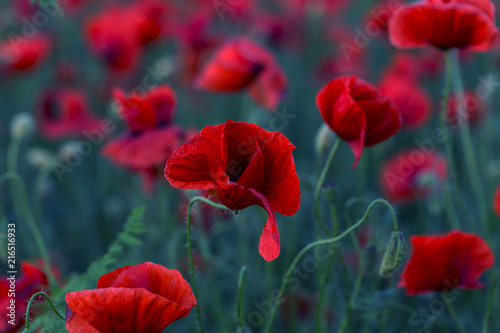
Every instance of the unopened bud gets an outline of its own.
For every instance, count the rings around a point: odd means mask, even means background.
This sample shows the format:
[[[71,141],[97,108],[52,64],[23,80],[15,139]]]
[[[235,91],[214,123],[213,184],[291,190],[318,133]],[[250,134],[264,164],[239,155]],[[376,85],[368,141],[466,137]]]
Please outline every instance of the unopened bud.
[[[402,233],[398,231],[393,231],[386,247],[380,268],[379,269],[379,274],[383,277],[389,277],[393,275],[404,263],[406,259],[407,251],[407,246]]]
[[[35,122],[33,116],[29,113],[23,112],[18,114],[12,119],[11,124],[11,135],[13,139],[20,140],[34,133],[36,128]]]
[[[332,146],[334,142],[334,140],[336,136],[334,132],[325,124],[323,124],[318,131],[316,135],[315,146],[316,152],[318,155],[322,155],[326,153]]]
[[[81,146],[80,142],[74,141],[69,141],[62,146],[58,152],[58,156],[61,161],[64,162],[70,162],[76,160],[81,160],[80,153]]]
[[[41,168],[47,165],[52,161],[53,157],[52,153],[49,150],[41,148],[31,148],[26,151],[26,159],[29,164],[36,168]]]

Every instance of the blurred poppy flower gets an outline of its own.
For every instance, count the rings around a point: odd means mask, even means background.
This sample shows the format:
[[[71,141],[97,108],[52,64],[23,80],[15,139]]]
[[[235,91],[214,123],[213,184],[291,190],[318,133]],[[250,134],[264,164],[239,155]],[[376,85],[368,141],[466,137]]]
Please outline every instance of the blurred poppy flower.
[[[466,121],[472,125],[479,123],[484,117],[486,113],[485,105],[481,101],[472,90],[465,93],[465,105],[464,110],[465,114],[463,116],[458,114],[459,111],[458,104],[459,103],[455,95],[451,96],[450,97],[447,110],[446,111],[446,119],[448,123],[455,126],[459,125],[462,121]]]
[[[494,195],[493,204],[493,208],[496,215],[500,217],[500,185],[499,185],[496,190]]]
[[[0,43],[0,66],[7,68],[9,70],[15,70],[22,71],[27,70],[37,65],[47,58],[51,48],[51,44],[48,38],[41,36],[36,36],[32,38],[26,38],[20,37],[7,40]]]
[[[241,37],[227,42],[219,49],[194,80],[193,84],[195,88],[202,90],[216,92],[225,92],[238,91],[250,87],[252,96],[257,103],[269,109],[275,108],[278,104],[283,96],[286,89],[286,78],[270,53],[262,47],[247,39]]]
[[[39,260],[34,264],[27,262],[21,262],[20,275],[16,276],[15,280],[8,280],[9,276],[2,278],[0,282],[0,313],[4,319],[0,323],[0,332],[11,333],[17,332],[24,324],[24,316],[26,312],[28,300],[37,292],[47,289],[48,283],[47,278],[42,269],[43,265],[43,261]],[[54,267],[53,271],[55,276],[59,278],[59,273]],[[14,309],[9,308],[14,300]],[[7,322],[14,319],[14,325]],[[14,288],[11,287],[12,284],[16,284]]]
[[[429,118],[431,109],[431,100],[427,93],[421,88],[417,82],[407,77],[400,77],[393,75],[385,77],[379,85],[380,92],[394,102],[394,103],[401,114],[404,127],[412,129],[416,129],[422,127],[426,123]]]
[[[176,101],[174,93],[167,85],[162,85],[143,95],[133,93],[127,97],[122,90],[117,89],[114,94],[119,114],[128,125],[128,131],[122,136],[108,143],[102,150],[102,154],[110,158],[115,163],[140,173],[143,177],[145,189],[150,190],[153,182],[157,177],[162,167],[170,155],[185,139],[185,135],[180,127],[171,124],[174,113]]]
[[[261,206],[268,214],[268,219],[264,227],[260,240],[259,251],[263,258],[268,261],[274,260],[280,253],[280,241],[275,212],[290,216],[296,213],[300,205],[300,188],[292,153],[295,148],[284,135],[278,132],[269,132],[256,125],[229,120],[224,124],[205,127],[197,136],[177,149],[169,158],[165,167],[165,176],[172,186],[185,189],[215,190],[221,203],[233,210],[240,210],[253,205]]]
[[[429,46],[444,50],[454,48],[463,48],[473,51],[488,51],[491,47],[497,33],[495,25],[494,4],[488,0],[423,0],[400,6],[393,14],[389,22],[389,35],[392,45],[402,49]]]
[[[65,299],[67,304],[66,317],[66,328],[70,333],[83,332],[135,332],[161,333],[171,323],[188,315],[190,311],[197,303],[189,285],[178,271],[152,263],[148,262],[141,264],[120,268],[104,275],[98,280],[96,289],[73,292],[66,294]]]
[[[85,29],[86,37],[92,50],[114,71],[124,71],[134,69],[137,63],[140,55],[140,48],[138,40],[138,30],[133,21],[128,19],[124,11],[114,7],[113,9],[101,12],[89,19],[86,24]]]
[[[39,109],[38,108],[37,117],[40,128],[44,137],[54,139],[66,137],[70,136],[83,137],[85,132],[93,131],[100,128],[100,121],[96,116],[92,115],[88,106],[85,94],[81,91],[77,90],[63,89],[57,89],[46,92],[42,97]]]
[[[316,104],[325,122],[339,137],[347,142],[353,151],[355,158],[353,169],[357,164],[364,148],[372,146],[389,138],[397,132],[401,125],[401,115],[390,100],[382,95],[370,84],[355,76],[342,76],[331,81],[320,90],[316,97]]]
[[[415,148],[415,149],[404,151],[389,159],[383,166],[381,170],[380,181],[384,194],[391,200],[397,202],[403,202],[427,196],[441,190],[447,176],[448,168],[446,159],[439,154],[435,152]]]
[[[124,9],[124,13],[137,30],[137,34],[138,42],[143,45],[151,42],[157,39],[162,33],[164,15],[168,9],[166,4],[162,2],[151,0],[144,0],[142,1],[133,3],[132,5]]]
[[[410,239],[414,249],[410,259],[402,275],[399,287],[406,287],[406,294],[413,295],[435,291],[444,291],[457,288],[466,289],[475,289],[484,285],[477,281],[483,272],[494,265],[494,256],[487,243],[477,235],[458,231],[453,231],[443,236],[414,236]]]

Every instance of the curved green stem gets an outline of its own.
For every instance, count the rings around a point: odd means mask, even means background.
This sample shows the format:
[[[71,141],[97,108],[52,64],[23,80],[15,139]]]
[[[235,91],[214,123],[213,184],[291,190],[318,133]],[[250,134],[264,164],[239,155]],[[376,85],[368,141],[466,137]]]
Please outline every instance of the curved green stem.
[[[326,224],[323,220],[321,216],[320,207],[320,199],[322,187],[326,178],[334,157],[341,143],[341,139],[337,138],[330,152],[326,162],[323,168],[315,188],[314,197],[314,209],[315,217],[317,221],[324,230],[329,233],[329,229]]]
[[[452,75],[450,54],[445,51],[445,62],[446,66],[445,79],[445,83],[443,95],[443,103],[440,111],[441,121],[441,128],[444,134],[444,140],[453,187],[454,196],[459,208],[470,226],[474,228],[475,226],[468,210],[459,191],[456,167],[454,161],[452,147],[451,143],[450,132],[446,123],[446,116],[451,89],[451,81]]]
[[[451,303],[452,302],[445,302],[447,309],[456,325],[459,332],[462,333],[466,333],[466,331],[462,324],[461,323]]]
[[[24,217],[28,224],[29,228],[30,228],[38,250],[44,262],[44,271],[48,278],[50,287],[55,289],[57,286],[57,281],[55,278],[51,268],[50,261],[47,249],[44,242],[40,231],[30,209],[27,196],[25,183],[17,173],[9,171],[0,176],[0,190],[6,181],[10,179],[17,182],[22,210],[24,213]],[[16,200],[15,205],[19,204]]]
[[[495,289],[497,284],[500,279],[500,273],[494,277],[489,293],[489,297],[487,308],[483,322],[483,326],[482,333],[487,333],[488,331],[488,324],[490,313],[491,313],[492,305],[494,297]]]
[[[190,275],[192,286],[193,291],[195,298],[199,301],[196,307],[196,311],[198,323],[198,328],[200,333],[204,332],[203,328],[199,298],[195,277],[194,266],[194,262],[192,250],[191,237],[191,220],[192,208],[195,203],[199,201],[203,202],[215,208],[225,210],[229,209],[223,205],[218,204],[204,197],[198,197],[200,196],[192,198],[188,206],[186,227],[187,229],[187,240],[189,260],[190,270]]]
[[[304,254],[308,252],[309,250],[318,246],[336,243],[348,235],[357,228],[365,222],[369,214],[376,204],[383,204],[387,206],[391,212],[393,219],[394,230],[397,231],[397,222],[395,213],[392,207],[386,200],[382,199],[376,199],[369,205],[362,218],[338,236],[331,238],[316,241],[305,246],[296,256],[292,262],[286,273],[282,283],[272,311],[268,322],[264,331],[266,333],[270,332],[272,324],[276,315],[277,310],[284,293],[285,288],[292,273],[295,267]]]
[[[453,87],[457,102],[457,108],[459,116],[459,131],[465,157],[465,161],[471,181],[472,187],[476,198],[476,202],[479,208],[482,223],[488,233],[488,207],[482,183],[471,137],[469,127],[466,111],[466,103],[463,85],[460,71],[458,53],[458,49],[450,51],[449,57]]]
[[[237,308],[238,328],[238,332],[243,332],[244,325],[243,314],[243,299],[244,287],[246,275],[246,266],[243,266],[240,271],[239,275],[238,284],[238,291]]]
[[[40,296],[44,296],[48,302],[50,306],[54,312],[60,319],[65,320],[65,317],[58,312],[49,296],[44,292],[38,292],[34,294],[33,295],[30,299],[27,306],[26,313],[25,326],[27,331],[28,329],[28,332],[30,328],[29,325],[29,317],[30,311],[32,304],[37,297]]]

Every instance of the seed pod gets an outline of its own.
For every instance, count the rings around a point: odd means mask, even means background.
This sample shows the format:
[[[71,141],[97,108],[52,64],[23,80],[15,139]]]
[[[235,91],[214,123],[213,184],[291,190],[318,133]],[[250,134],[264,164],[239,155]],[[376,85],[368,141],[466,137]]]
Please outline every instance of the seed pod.
[[[389,277],[393,275],[404,263],[406,258],[407,252],[407,246],[402,233],[398,231],[393,231],[386,247],[382,261],[379,270],[379,274],[383,277]]]

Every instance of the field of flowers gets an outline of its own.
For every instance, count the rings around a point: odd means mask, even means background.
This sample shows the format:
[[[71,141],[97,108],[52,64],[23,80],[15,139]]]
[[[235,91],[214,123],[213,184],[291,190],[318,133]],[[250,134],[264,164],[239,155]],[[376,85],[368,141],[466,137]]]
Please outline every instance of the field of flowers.
[[[47,333],[276,332],[500,332],[500,270],[496,259],[500,254],[500,50],[494,1],[483,0],[1,0],[0,13],[0,333],[31,332]]]

